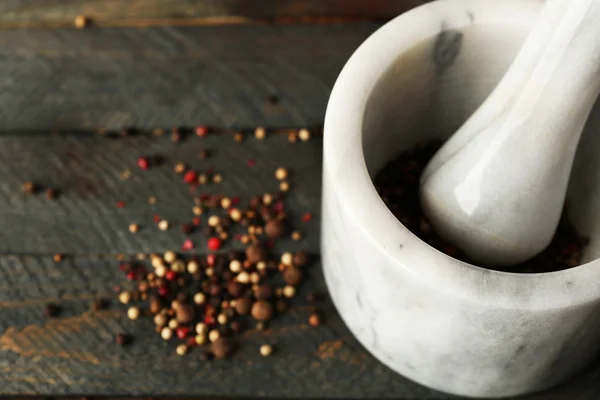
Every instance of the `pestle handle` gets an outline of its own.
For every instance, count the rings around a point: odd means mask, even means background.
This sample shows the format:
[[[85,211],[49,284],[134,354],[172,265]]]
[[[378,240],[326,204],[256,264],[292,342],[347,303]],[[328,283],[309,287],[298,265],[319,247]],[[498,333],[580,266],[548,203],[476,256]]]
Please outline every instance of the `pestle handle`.
[[[507,265],[523,261],[535,255],[549,244],[558,224],[575,153],[583,127],[600,90],[600,0],[548,0],[517,57],[497,87],[476,112],[439,151],[425,169],[421,182],[421,201],[425,212],[440,234],[464,249],[472,258],[491,265]]]

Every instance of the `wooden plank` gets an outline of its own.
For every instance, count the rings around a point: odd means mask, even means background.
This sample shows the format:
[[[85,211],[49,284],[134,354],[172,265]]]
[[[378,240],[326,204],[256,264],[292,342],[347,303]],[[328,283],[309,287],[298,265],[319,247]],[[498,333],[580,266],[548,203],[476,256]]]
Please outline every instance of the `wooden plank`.
[[[8,28],[30,26],[72,26],[74,19],[81,14],[90,18],[96,26],[176,24],[185,23],[250,23],[260,21],[279,23],[302,22],[318,22],[322,20],[383,20],[392,18],[411,8],[423,4],[426,0],[374,0],[367,2],[360,0],[263,0],[259,1],[237,0],[202,0],[198,1],[182,0],[15,0],[0,2],[0,28]]]
[[[372,358],[352,337],[327,300],[323,305],[327,323],[316,329],[306,324],[309,307],[305,299],[306,291],[325,290],[319,264],[306,267],[311,276],[301,290],[289,312],[277,318],[264,333],[249,331],[240,338],[238,352],[229,360],[214,362],[201,361],[197,350],[182,358],[174,353],[174,344],[165,342],[154,332],[151,320],[131,321],[124,316],[125,307],[113,301],[109,309],[98,312],[89,311],[90,304],[96,295],[111,296],[113,285],[123,284],[123,274],[119,272],[115,261],[88,257],[79,257],[56,264],[48,257],[0,256],[0,272],[3,276],[0,293],[0,372],[0,384],[3,394],[22,395],[42,394],[131,395],[250,396],[286,397],[292,394],[302,397],[355,397],[357,388],[374,397],[425,398],[433,396],[433,392],[399,377]],[[49,320],[43,313],[44,306],[49,300],[62,306],[61,318]],[[126,331],[136,338],[131,346],[123,349],[113,343],[114,335]],[[266,342],[276,345],[279,351],[270,358],[259,356],[258,347]]]
[[[163,251],[180,249],[184,239],[190,236],[199,252],[206,251],[206,239],[201,232],[184,236],[180,224],[192,222],[193,197],[205,193],[239,196],[243,206],[252,196],[279,191],[279,184],[274,175],[275,168],[288,167],[292,189],[286,196],[285,203],[289,210],[290,228],[300,231],[305,236],[298,242],[288,239],[278,242],[274,251],[303,248],[316,253],[319,249],[320,179],[322,136],[314,136],[310,142],[291,144],[284,133],[271,134],[263,142],[249,136],[242,144],[235,143],[232,134],[212,134],[204,138],[193,135],[179,143],[172,143],[168,135],[160,137],[145,135],[112,139],[94,134],[22,134],[16,135],[0,135],[0,161],[5,167],[1,170],[0,199],[0,253],[67,253],[71,254],[96,253],[130,253]],[[201,172],[211,168],[223,177],[222,183],[206,185],[193,194],[173,168],[179,161]],[[59,198],[48,200],[42,195],[34,196],[22,192],[21,186],[26,180],[60,190]],[[138,156],[162,157],[162,165],[143,171],[136,164]],[[169,221],[172,228],[165,232],[159,230],[153,220],[154,213]],[[197,156],[202,148],[210,149],[212,156],[203,161]],[[133,235],[128,231],[129,223],[140,223],[141,231]],[[312,221],[304,223],[300,219],[306,211],[315,215]],[[120,175],[127,168],[133,173],[129,180],[121,180]],[[155,196],[158,202],[154,205],[147,204],[149,196]],[[120,199],[127,205],[122,209],[115,207]],[[248,167],[248,160],[255,160],[255,167]],[[202,215],[202,223],[206,224],[207,215]],[[232,246],[242,246],[237,240]]]
[[[124,316],[125,307],[114,300],[113,286],[123,284],[123,277],[114,260],[101,257],[77,256],[56,265],[49,257],[31,256],[0,256],[0,372],[0,386],[4,395],[116,395],[238,397],[288,397],[292,394],[299,398],[354,398],[443,399],[451,397],[425,388],[397,375],[370,356],[352,336],[327,299],[323,304],[326,324],[316,329],[305,325],[309,306],[305,299],[306,292],[326,290],[319,263],[306,267],[311,277],[301,288],[289,312],[275,319],[265,333],[253,331],[244,334],[239,340],[240,350],[229,360],[214,362],[201,361],[196,350],[181,358],[174,354],[174,344],[164,342],[154,333],[151,320],[131,321]],[[597,392],[600,363],[595,364],[582,374],[555,389],[522,399],[592,399]],[[110,308],[99,312],[90,312],[90,303],[98,296],[112,298]],[[50,320],[42,313],[47,302],[61,304],[62,312],[60,318]],[[114,334],[128,332],[136,338],[130,347],[122,348],[113,343]],[[258,347],[264,343],[275,344],[279,351],[267,359],[258,355]]]
[[[146,127],[206,124],[225,127],[266,125],[273,127],[301,126],[321,124],[331,88],[340,70],[350,55],[378,25],[366,23],[328,26],[239,26],[192,28],[106,29],[74,30],[26,30],[0,31],[0,67],[3,72],[0,81],[0,131],[60,129],[94,129],[98,127],[116,128],[132,125]],[[271,95],[277,96],[277,102],[268,101]]]

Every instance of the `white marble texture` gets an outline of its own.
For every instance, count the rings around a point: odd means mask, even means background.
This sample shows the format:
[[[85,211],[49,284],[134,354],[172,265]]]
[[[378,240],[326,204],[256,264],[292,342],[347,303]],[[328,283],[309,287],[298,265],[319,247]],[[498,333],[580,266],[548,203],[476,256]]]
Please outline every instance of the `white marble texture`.
[[[429,163],[421,178],[421,204],[430,222],[440,235],[466,252],[473,259],[488,266],[509,266],[523,262],[541,252],[551,241],[559,222],[575,152],[585,123],[600,89],[600,0],[548,0],[522,48],[500,83],[482,105],[441,148]]]
[[[376,192],[370,178],[400,151],[435,137],[447,137],[457,130],[491,92],[517,53],[541,7],[541,0],[441,0],[400,16],[381,28],[356,51],[340,74],[330,98],[325,123],[323,185],[322,251],[324,270],[331,296],[345,322],[363,345],[382,362],[404,376],[436,389],[465,396],[501,397],[537,391],[559,383],[576,373],[598,355],[600,342],[600,260],[600,175],[593,168],[600,165],[600,104],[594,108],[576,156],[568,196],[576,226],[592,240],[583,257],[587,264],[572,269],[553,273],[525,275],[493,271],[457,261],[423,243],[394,218]]]

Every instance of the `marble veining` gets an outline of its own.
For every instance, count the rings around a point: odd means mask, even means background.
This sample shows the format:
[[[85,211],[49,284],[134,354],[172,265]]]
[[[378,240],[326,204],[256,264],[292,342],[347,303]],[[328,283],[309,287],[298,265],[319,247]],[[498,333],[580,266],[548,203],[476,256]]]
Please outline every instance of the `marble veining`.
[[[342,71],[332,93],[325,121],[321,250],[325,278],[333,303],[353,334],[376,358],[395,371],[426,386],[463,396],[486,397],[512,396],[540,390],[566,380],[597,356],[600,336],[600,262],[590,259],[590,263],[568,271],[522,277],[486,270],[456,261],[422,243],[395,219],[377,195],[370,178],[398,152],[440,134],[447,136],[455,131],[492,90],[516,54],[540,8],[542,0],[440,0],[414,10],[386,24],[359,48]],[[573,186],[574,206],[591,239],[590,255],[600,255],[600,202],[587,199],[591,195],[600,194],[600,179],[584,179],[586,160],[595,160],[600,143],[600,106],[596,106],[594,122],[581,140],[593,143],[577,155],[575,173],[585,184]],[[432,60],[432,53],[441,41],[450,45],[440,58],[446,67],[442,75]],[[439,31],[443,21],[446,32],[461,32],[460,38]]]

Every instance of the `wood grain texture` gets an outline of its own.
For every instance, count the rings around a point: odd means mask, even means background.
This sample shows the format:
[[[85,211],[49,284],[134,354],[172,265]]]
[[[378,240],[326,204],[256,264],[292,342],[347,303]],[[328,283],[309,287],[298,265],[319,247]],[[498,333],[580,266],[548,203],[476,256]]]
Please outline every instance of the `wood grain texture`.
[[[437,394],[397,376],[375,360],[353,339],[327,300],[324,304],[326,324],[318,328],[309,327],[306,323],[309,308],[304,298],[306,291],[325,289],[320,267],[317,263],[307,267],[310,277],[289,312],[275,320],[266,332],[248,331],[239,340],[240,349],[231,360],[212,362],[200,361],[198,351],[181,358],[174,353],[174,344],[165,342],[154,332],[151,320],[131,321],[124,316],[124,307],[113,301],[109,310],[89,312],[90,304],[95,295],[110,296],[113,286],[124,282],[115,261],[92,257],[75,257],[56,265],[49,257],[0,256],[0,272],[3,278],[0,294],[0,386],[3,394],[31,394],[142,395],[251,396],[287,397],[291,394],[302,397],[354,397],[357,388],[364,388],[364,396],[403,398],[413,397],[430,398]],[[57,302],[64,308],[59,319],[48,319],[43,314],[44,304],[49,301]],[[125,349],[113,343],[114,334],[127,332],[135,336],[135,342]],[[259,355],[258,347],[264,343],[273,343],[279,351],[267,359]]]
[[[0,256],[0,272],[2,279],[0,297],[0,390],[3,395],[103,395],[190,396],[228,398],[283,397],[310,398],[359,398],[444,399],[452,397],[430,390],[397,375],[370,356],[347,329],[328,300],[321,303],[326,315],[325,324],[318,328],[307,327],[306,320],[309,308],[303,296],[309,291],[325,289],[319,263],[306,267],[310,275],[288,313],[277,318],[266,332],[249,331],[239,338],[239,351],[229,360],[214,362],[201,361],[197,350],[183,357],[174,354],[174,344],[162,341],[153,330],[150,320],[130,321],[124,315],[125,308],[113,298],[109,309],[97,312],[90,311],[90,304],[96,296],[114,297],[113,286],[123,284],[123,276],[114,260],[102,257],[80,256],[56,264],[47,256]],[[600,362],[595,364],[582,374],[557,388],[538,395],[526,396],[521,399],[593,399],[597,392],[597,383],[600,376]],[[42,314],[46,302],[55,302],[63,308],[59,319],[49,319]],[[136,339],[130,347],[122,348],[113,343],[114,335],[121,332],[131,333]],[[257,353],[262,343],[272,343],[278,350],[272,357],[264,358]]]
[[[238,26],[195,28],[101,29],[79,30],[26,30],[0,31],[0,131],[97,128],[101,127],[116,128],[132,125],[146,127],[206,124],[224,127],[265,125],[273,127],[301,126],[322,124],[329,93],[340,70],[351,54],[378,25],[366,23],[328,26]],[[268,95],[277,95],[279,102],[274,104],[267,102]]]
[[[201,172],[212,168],[223,177],[223,182],[198,188],[196,196],[205,193],[238,196],[246,204],[252,196],[279,191],[279,183],[273,174],[278,167],[287,167],[290,172],[289,181],[292,187],[286,196],[291,226],[305,235],[298,243],[288,238],[276,244],[275,251],[303,248],[318,253],[319,241],[321,135],[306,143],[289,143],[285,134],[272,134],[261,142],[250,135],[242,144],[235,143],[232,134],[213,134],[203,138],[193,135],[179,143],[172,143],[167,135],[158,138],[147,135],[111,139],[90,133],[53,135],[46,133],[32,134],[0,135],[0,162],[3,166],[0,187],[0,253],[21,254],[45,254],[62,253],[77,254],[100,253],[104,254],[150,252],[180,249],[184,239],[189,236],[196,245],[196,251],[205,252],[206,237],[199,232],[188,236],[181,233],[181,224],[192,222],[193,195],[181,176],[174,172],[174,164],[183,162]],[[47,200],[43,195],[33,196],[21,192],[21,184],[27,180],[41,185],[58,189],[60,194],[56,200]],[[135,164],[139,156],[160,157],[163,164],[144,172]],[[153,220],[154,213],[169,221],[172,228],[165,232],[159,230]],[[306,224],[300,220],[305,211],[313,213],[315,218]],[[203,161],[197,156],[203,147],[213,154]],[[140,232],[133,234],[127,229],[132,222],[141,225]],[[120,173],[129,168],[133,177],[121,181]],[[148,203],[149,196],[155,196],[158,202],[154,206]],[[127,205],[122,209],[115,207],[120,199]],[[248,160],[255,160],[255,167],[248,167]],[[205,225],[207,215],[200,217]],[[236,240],[234,246],[242,246]]]
[[[374,0],[366,2],[362,0],[262,0],[258,1],[248,0],[70,0],[6,0],[0,3],[0,28],[6,28],[40,26],[72,26],[75,16],[84,15],[92,19],[95,26],[153,25],[167,23],[171,24],[236,23],[271,22],[271,23],[314,22],[333,20],[383,20],[392,18],[409,9],[424,3],[426,0]]]

